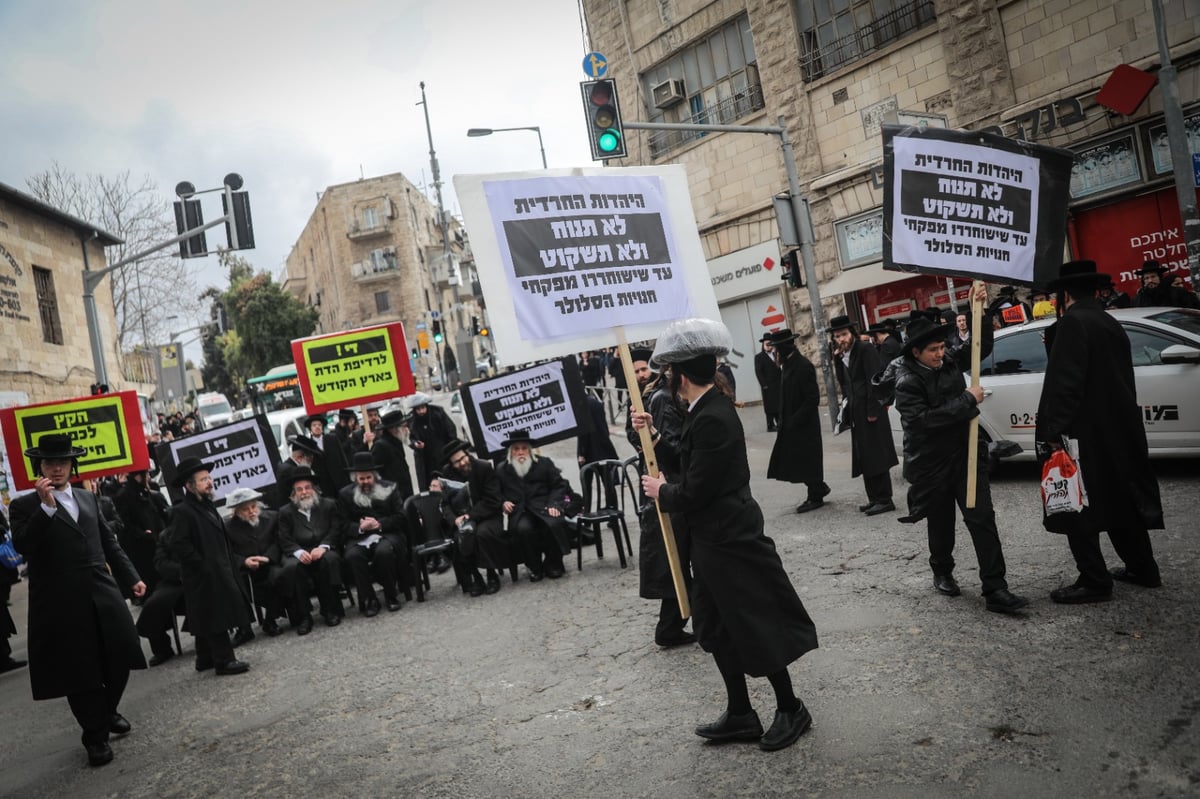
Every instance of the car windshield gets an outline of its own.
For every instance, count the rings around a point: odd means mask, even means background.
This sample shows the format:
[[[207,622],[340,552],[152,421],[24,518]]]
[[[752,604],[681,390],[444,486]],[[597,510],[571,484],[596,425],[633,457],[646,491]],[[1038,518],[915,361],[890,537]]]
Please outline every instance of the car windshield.
[[[1150,316],[1149,318],[1155,321],[1195,335],[1200,336],[1200,312],[1186,309],[1174,309]]]

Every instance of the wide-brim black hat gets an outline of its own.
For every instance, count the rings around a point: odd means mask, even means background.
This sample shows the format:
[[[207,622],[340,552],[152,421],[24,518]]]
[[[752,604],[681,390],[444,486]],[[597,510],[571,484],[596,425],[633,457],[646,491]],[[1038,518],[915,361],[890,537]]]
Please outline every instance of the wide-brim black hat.
[[[630,359],[631,363],[635,363],[639,361],[649,362],[653,353],[651,349],[647,348],[639,347],[630,350]]]
[[[854,333],[855,325],[848,315],[840,315],[832,318],[829,323],[828,328],[828,332],[832,334],[840,330],[847,329]]]
[[[450,459],[459,451],[463,451],[470,452],[472,449],[472,445],[455,437],[443,447],[439,454],[439,463],[444,464],[449,463]]]
[[[534,441],[531,437],[529,431],[521,429],[512,431],[507,439],[502,442],[502,446],[506,448],[515,443],[524,443],[529,444],[532,448]]]
[[[398,427],[405,423],[407,419],[405,412],[401,410],[393,410],[381,416],[379,427],[383,429]]]
[[[1163,267],[1158,261],[1152,260],[1148,260],[1143,263],[1142,269],[1135,270],[1134,275],[1143,276],[1147,274],[1154,273],[1160,276],[1170,271],[1168,267]]]
[[[308,436],[302,435],[293,435],[286,438],[292,449],[300,449],[314,456],[322,454],[322,450],[315,440]]]
[[[926,317],[921,317],[911,321],[906,330],[906,337],[904,345],[906,351],[912,348],[922,349],[930,343],[939,340],[944,341],[950,334],[953,326],[948,324],[937,324]]]
[[[1097,272],[1096,262],[1089,260],[1078,260],[1065,263],[1060,267],[1059,276],[1047,284],[1047,290],[1056,291],[1061,288],[1067,288],[1080,285],[1098,288],[1103,282],[1104,274]]]
[[[339,419],[357,420],[358,416],[357,412],[350,408],[343,408],[338,411]]]
[[[319,484],[319,480],[313,471],[309,467],[305,466],[286,470],[284,475],[277,481],[284,494],[290,496],[295,483],[301,480],[306,480],[312,483],[316,488]]]
[[[53,433],[42,435],[35,446],[24,450],[24,455],[29,458],[41,460],[52,459],[77,459],[87,454],[87,450],[73,445],[73,441],[70,435]]]
[[[787,343],[795,340],[800,334],[793,333],[790,329],[785,327],[771,332],[766,336],[766,340],[774,346]]]
[[[371,472],[378,471],[378,466],[374,461],[370,451],[361,451],[353,454],[349,465],[346,467],[346,471],[351,473],[364,472]]]
[[[897,331],[895,320],[888,319],[866,328],[866,334],[875,334],[882,333],[895,334]]]
[[[304,422],[305,429],[308,429],[314,421],[318,421],[325,425],[329,424],[327,418],[324,414],[314,414],[307,417]]]
[[[212,471],[214,464],[210,462],[205,462],[196,457],[188,457],[179,462],[176,466],[173,484],[176,488],[181,488],[191,476],[200,471]]]

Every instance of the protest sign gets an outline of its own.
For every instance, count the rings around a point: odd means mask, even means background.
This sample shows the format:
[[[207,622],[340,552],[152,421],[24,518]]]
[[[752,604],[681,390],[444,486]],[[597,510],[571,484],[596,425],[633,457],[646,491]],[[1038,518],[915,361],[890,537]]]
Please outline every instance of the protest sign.
[[[291,341],[291,345],[305,407],[309,413],[319,413],[344,407],[413,394],[415,387],[402,325],[398,322]]]
[[[22,490],[33,488],[36,481],[30,460],[22,454],[25,449],[36,446],[44,434],[69,434],[75,446],[87,451],[77,462],[80,477],[90,479],[149,468],[149,456],[142,430],[143,426],[135,390],[0,409],[0,418],[6,449],[10,459],[15,487]]]
[[[456,176],[455,184],[470,237],[501,363],[521,363],[616,344],[615,327],[624,326],[629,339],[654,338],[670,321],[691,316],[720,318],[698,236],[683,166],[665,166]]]
[[[280,461],[278,450],[265,415],[259,415],[252,418],[213,427],[192,435],[159,444],[156,450],[157,460],[162,471],[164,484],[173,485],[178,463],[187,458],[194,457],[213,465],[211,472],[217,504],[236,487],[252,488],[262,492],[273,491],[275,483],[275,467]]]
[[[1043,284],[1055,278],[1063,260],[1070,173],[1074,157],[1069,151],[1016,141],[987,133],[884,125],[883,130],[884,154],[884,268],[888,270],[957,276],[988,281],[1028,285]]]
[[[541,445],[573,437],[591,430],[590,416],[587,412],[584,388],[574,355],[564,359],[549,362],[465,385],[461,389],[464,410],[473,439],[481,456],[493,456],[505,451],[502,443],[514,430],[525,429]]]

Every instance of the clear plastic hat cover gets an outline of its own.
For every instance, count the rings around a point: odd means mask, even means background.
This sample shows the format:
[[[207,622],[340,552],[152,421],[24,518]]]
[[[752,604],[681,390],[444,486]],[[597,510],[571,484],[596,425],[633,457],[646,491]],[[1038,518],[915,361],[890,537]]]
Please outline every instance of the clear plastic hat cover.
[[[658,338],[651,362],[657,366],[668,363],[677,363],[702,355],[708,354],[722,356],[727,355],[732,346],[732,338],[729,331],[723,323],[703,318],[689,318],[672,323]]]

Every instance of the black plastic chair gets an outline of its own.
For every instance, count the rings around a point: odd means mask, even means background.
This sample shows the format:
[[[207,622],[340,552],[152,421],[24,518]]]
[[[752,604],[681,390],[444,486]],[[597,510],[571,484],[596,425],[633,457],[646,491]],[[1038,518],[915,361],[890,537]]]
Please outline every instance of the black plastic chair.
[[[623,512],[618,505],[619,473],[623,463],[619,460],[602,460],[583,465],[580,474],[583,496],[583,510],[576,518],[577,570],[582,570],[583,535],[586,529],[593,533],[598,559],[604,559],[602,527],[607,525],[612,528],[616,547],[622,568],[628,567],[625,547],[622,543],[622,533],[628,544],[629,535]],[[631,544],[628,551],[632,555]]]
[[[441,494],[424,492],[405,499],[404,510],[410,537],[411,567],[416,587],[417,602],[425,602],[425,593],[431,588],[426,556],[441,554],[454,561],[456,542],[450,535],[449,525],[441,514]]]
[[[635,454],[621,461],[621,483],[622,487],[621,500],[621,508],[624,513],[625,507],[625,495],[628,491],[631,506],[635,509],[635,514],[639,513],[645,498],[642,492],[641,486],[642,464],[640,455]]]

